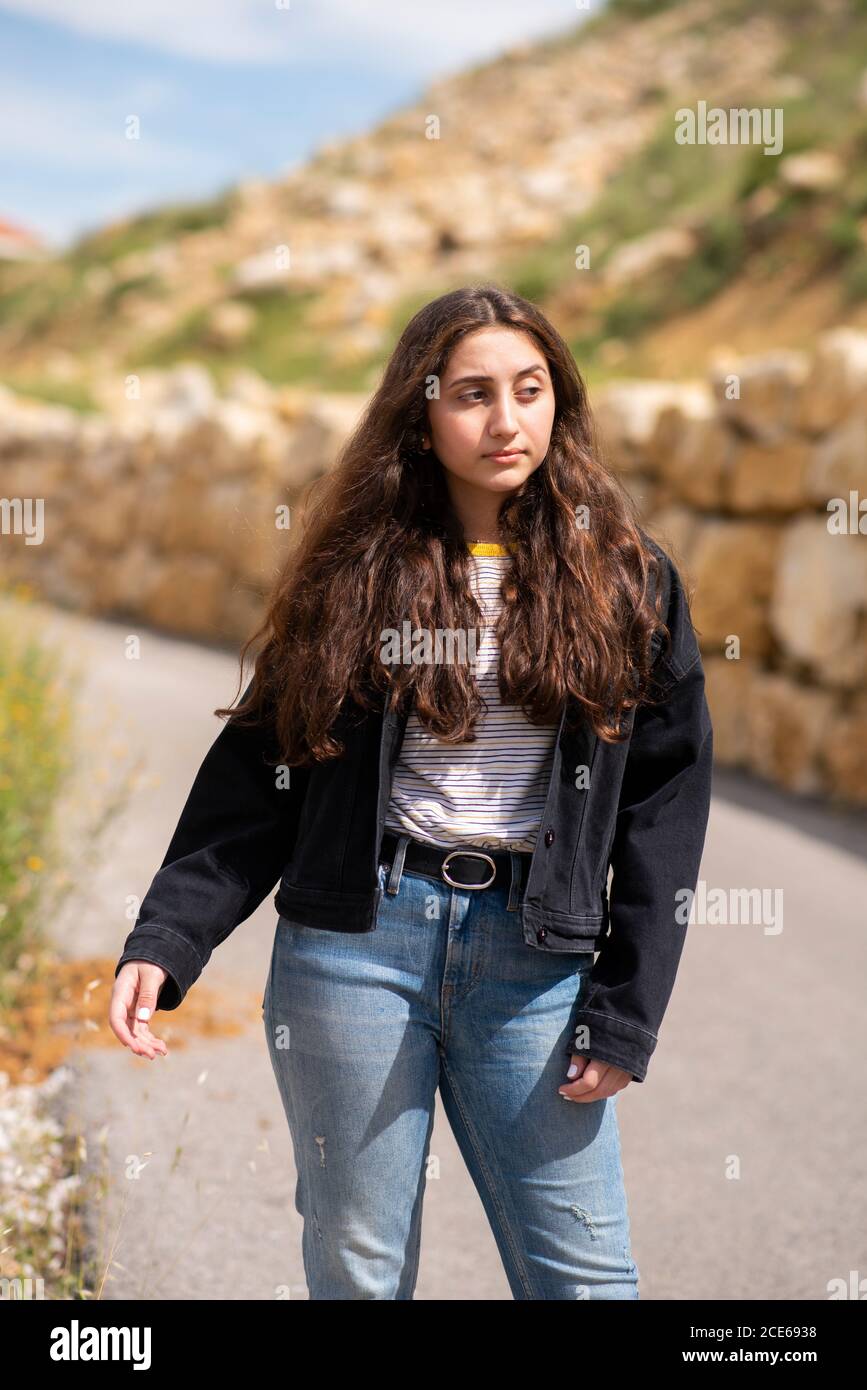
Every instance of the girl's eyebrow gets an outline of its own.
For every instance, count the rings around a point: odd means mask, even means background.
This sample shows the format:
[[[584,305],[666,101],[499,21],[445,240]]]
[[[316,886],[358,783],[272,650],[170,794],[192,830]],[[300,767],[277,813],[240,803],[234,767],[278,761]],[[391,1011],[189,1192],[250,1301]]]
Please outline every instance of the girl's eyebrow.
[[[490,382],[495,381],[493,377],[479,374],[461,377],[448,384],[447,389],[451,389],[456,386],[472,382]],[[547,375],[546,368],[540,364],[534,364],[517,371],[513,380],[517,380],[524,375],[535,373]]]

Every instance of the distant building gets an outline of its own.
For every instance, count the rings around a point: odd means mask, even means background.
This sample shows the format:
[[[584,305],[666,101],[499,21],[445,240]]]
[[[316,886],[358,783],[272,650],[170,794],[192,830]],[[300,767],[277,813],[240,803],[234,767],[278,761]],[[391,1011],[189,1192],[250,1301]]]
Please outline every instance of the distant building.
[[[24,229],[0,217],[0,260],[20,260],[41,258],[47,254],[47,248],[38,237]]]

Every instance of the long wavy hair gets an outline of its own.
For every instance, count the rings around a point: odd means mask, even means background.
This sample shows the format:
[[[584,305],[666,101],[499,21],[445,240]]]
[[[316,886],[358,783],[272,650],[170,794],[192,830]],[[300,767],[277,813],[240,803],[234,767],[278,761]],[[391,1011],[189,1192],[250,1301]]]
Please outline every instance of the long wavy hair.
[[[671,639],[659,608],[659,562],[640,529],[635,502],[601,459],[584,383],[566,343],[533,303],[498,286],[457,288],[427,304],[409,320],[365,409],[330,470],[308,488],[302,530],[267,598],[265,618],[240,649],[241,688],[247,651],[261,644],[249,693],[241,704],[213,711],[243,725],[271,720],[283,763],[298,766],[339,757],[346,748],[333,726],[348,697],[356,709],[412,708],[429,733],[448,744],[471,740],[484,703],[469,663],[442,661],[383,662],[382,635],[409,620],[413,629],[470,631],[485,621],[470,585],[472,558],[448,494],[443,467],[433,450],[421,451],[421,435],[428,430],[426,386],[431,376],[441,380],[456,344],[478,330],[499,325],[531,336],[546,360],[556,397],[550,445],[542,463],[499,508],[499,530],[514,559],[502,586],[503,609],[495,632],[500,646],[499,687],[502,700],[520,707],[532,724],[556,723],[569,693],[599,738],[615,743],[628,736],[620,727],[624,713],[640,700],[652,701],[652,649],[657,632]],[[575,519],[583,506],[588,525]]]

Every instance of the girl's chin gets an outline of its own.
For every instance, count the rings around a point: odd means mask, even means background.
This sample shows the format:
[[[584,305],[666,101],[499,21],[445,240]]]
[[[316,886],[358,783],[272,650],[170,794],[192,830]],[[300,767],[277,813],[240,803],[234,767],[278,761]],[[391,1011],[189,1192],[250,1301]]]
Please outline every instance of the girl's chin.
[[[489,476],[485,481],[485,486],[497,490],[518,487],[525,481],[528,475],[525,469],[513,468],[503,465],[498,468],[497,472]]]
[[[478,481],[475,485],[482,491],[493,493],[505,493],[514,491],[522,485],[524,478],[516,476],[512,479],[505,477]]]
[[[496,492],[511,490],[521,486],[533,470],[526,467],[526,460],[522,459],[519,464],[500,463],[485,459],[482,466],[470,476],[455,474],[455,478],[468,485]]]
[[[508,474],[516,477],[525,478],[532,469],[528,469],[526,457],[522,456],[514,460],[498,461],[494,459],[484,459],[485,471],[489,477],[497,477]]]

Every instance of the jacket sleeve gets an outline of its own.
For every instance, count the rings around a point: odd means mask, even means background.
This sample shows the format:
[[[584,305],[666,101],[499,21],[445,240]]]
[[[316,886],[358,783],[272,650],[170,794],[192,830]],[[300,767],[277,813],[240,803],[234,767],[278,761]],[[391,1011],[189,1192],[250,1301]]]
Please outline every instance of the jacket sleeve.
[[[671,651],[656,660],[654,667],[662,697],[660,705],[641,704],[636,708],[609,859],[613,872],[609,906],[609,930],[591,972],[587,992],[576,1018],[576,1033],[570,1051],[609,1062],[631,1073],[635,1081],[644,1081],[679,965],[704,845],[711,796],[713,733],[705,692],[705,675],[679,575],[671,562],[670,598],[667,621],[672,636]]]
[[[244,727],[226,722],[200,766],[161,865],[142,901],[134,928],[127,937],[114,976],[130,960],[146,960],[162,966],[169,974],[159,994],[158,1008],[176,1009],[207,963],[213,949],[256,909],[279,879],[293,848],[310,769],[302,767],[280,768],[271,723]]]

